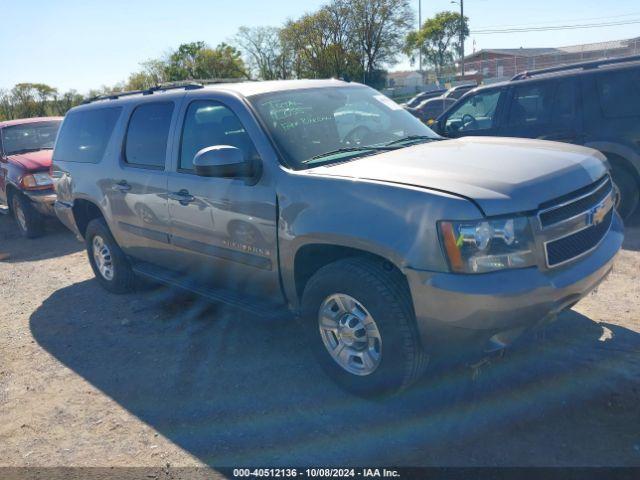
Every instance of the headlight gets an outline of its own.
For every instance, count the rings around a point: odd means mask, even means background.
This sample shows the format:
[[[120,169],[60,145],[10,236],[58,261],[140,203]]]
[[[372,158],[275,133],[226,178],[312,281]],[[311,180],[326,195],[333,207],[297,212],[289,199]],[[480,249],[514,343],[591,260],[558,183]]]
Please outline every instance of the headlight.
[[[480,273],[511,268],[520,268],[535,265],[535,260],[533,252],[533,238],[528,219],[524,217],[517,217],[504,219],[456,222],[452,221],[441,221],[438,225],[441,239],[451,270],[460,273]]]
[[[22,177],[21,183],[24,188],[29,189],[43,187],[48,187],[53,185],[52,179],[49,173],[35,173],[33,174],[29,174]]]

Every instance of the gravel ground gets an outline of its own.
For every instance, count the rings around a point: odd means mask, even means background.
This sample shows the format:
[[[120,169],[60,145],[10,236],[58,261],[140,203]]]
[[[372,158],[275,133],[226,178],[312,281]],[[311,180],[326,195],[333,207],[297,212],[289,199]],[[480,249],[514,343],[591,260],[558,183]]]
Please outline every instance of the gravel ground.
[[[280,465],[350,465],[545,466],[640,466],[640,228],[627,229],[627,241],[608,280],[550,327],[544,336],[524,343],[482,369],[475,380],[465,367],[432,375],[404,395],[382,402],[363,401],[339,390],[321,373],[302,342],[296,326],[287,320],[269,322],[160,287],[117,297],[102,290],[93,278],[83,247],[61,226],[53,221],[44,238],[27,241],[19,238],[12,219],[0,215],[0,251],[10,254],[0,265],[0,466],[144,466],[167,470],[185,466]]]

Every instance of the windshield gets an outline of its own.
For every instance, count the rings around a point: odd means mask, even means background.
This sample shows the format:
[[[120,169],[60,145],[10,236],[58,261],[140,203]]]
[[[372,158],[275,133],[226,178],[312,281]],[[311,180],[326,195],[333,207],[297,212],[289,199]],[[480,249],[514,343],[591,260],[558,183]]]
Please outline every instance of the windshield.
[[[250,99],[254,105],[288,164],[291,168],[298,169],[341,161],[419,142],[440,138],[417,119],[389,98],[370,88],[349,86],[282,91],[258,95]]]
[[[6,156],[27,152],[53,148],[56,137],[61,121],[51,121],[47,122],[30,123],[6,127],[2,131],[2,140],[3,150]]]

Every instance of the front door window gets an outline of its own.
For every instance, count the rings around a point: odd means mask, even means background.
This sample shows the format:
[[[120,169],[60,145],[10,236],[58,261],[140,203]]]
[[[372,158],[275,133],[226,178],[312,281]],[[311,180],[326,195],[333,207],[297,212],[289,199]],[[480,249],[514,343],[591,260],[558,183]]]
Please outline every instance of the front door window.
[[[444,126],[445,134],[454,136],[492,130],[495,126],[496,112],[501,92],[501,90],[491,90],[493,91],[481,92],[466,99],[458,106],[453,108],[453,110],[446,120]]]

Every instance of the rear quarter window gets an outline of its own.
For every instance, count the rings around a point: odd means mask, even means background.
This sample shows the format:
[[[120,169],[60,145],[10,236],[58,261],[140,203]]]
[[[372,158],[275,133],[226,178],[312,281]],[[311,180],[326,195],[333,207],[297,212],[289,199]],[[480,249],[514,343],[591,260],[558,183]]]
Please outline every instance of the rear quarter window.
[[[599,99],[603,115],[608,118],[632,117],[636,117],[640,116],[640,70],[636,69],[601,74],[596,77],[596,81]]]
[[[173,102],[159,102],[140,105],[134,110],[130,118],[126,137],[125,154],[126,163],[137,166],[155,168],[164,168],[168,138],[174,106]]]
[[[120,107],[112,107],[99,109],[83,110],[68,113],[58,135],[53,156],[53,161],[89,163],[99,163],[102,159],[107,146],[122,110]]]

